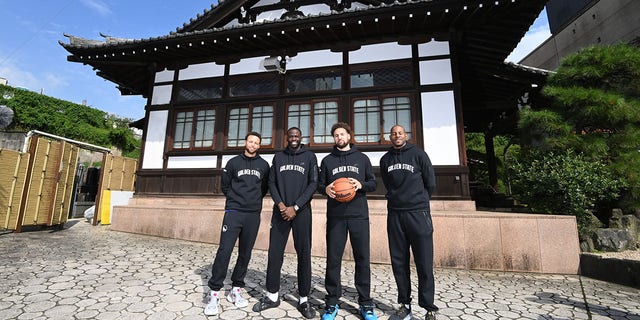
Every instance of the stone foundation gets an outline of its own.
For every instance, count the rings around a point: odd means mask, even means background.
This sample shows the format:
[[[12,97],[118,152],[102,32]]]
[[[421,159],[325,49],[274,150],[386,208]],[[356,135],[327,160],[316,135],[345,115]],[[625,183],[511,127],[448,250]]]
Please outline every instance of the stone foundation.
[[[580,255],[576,222],[573,216],[502,213],[475,211],[475,203],[471,201],[432,201],[431,206],[434,229],[434,262],[436,267],[487,270],[566,274],[578,274]],[[111,219],[111,230],[217,244],[220,234],[220,228],[223,217],[224,198],[178,197],[133,197],[127,206],[114,206]],[[390,263],[386,229],[386,200],[370,200],[371,247],[371,262],[376,263]],[[326,199],[314,199],[312,203],[313,217],[312,252],[313,256],[325,256]],[[267,251],[272,203],[271,199],[265,199],[258,236],[254,249]],[[291,238],[286,248],[287,252],[295,252]],[[350,246],[345,249],[345,259],[352,259]]]

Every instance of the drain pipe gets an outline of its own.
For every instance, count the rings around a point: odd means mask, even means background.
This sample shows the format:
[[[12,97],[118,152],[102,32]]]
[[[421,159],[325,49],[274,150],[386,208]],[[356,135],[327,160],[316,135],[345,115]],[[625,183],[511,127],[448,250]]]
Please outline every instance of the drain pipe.
[[[43,136],[47,136],[58,140],[62,140],[73,144],[81,146],[86,149],[108,153],[112,153],[112,150],[107,148],[87,143],[74,140],[59,136],[37,130],[31,130],[25,134],[25,141],[23,145],[23,150],[21,151],[25,154],[28,150],[29,141],[34,134],[42,135]]]

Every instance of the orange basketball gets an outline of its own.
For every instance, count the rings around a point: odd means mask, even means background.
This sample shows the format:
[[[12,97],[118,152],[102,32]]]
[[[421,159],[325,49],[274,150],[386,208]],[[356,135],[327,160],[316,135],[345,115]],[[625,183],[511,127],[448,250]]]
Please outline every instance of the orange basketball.
[[[355,196],[356,192],[354,185],[350,183],[348,178],[337,178],[333,183],[333,189],[336,195],[335,200],[342,202],[348,202],[352,200]]]

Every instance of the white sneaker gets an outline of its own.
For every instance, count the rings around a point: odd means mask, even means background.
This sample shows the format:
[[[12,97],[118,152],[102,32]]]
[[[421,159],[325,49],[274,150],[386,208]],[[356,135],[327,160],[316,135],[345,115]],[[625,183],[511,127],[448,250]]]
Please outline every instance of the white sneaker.
[[[234,286],[227,296],[227,300],[235,305],[236,307],[241,308],[248,306],[248,301],[242,295],[241,288],[235,287]]]
[[[219,300],[218,293],[212,291],[210,294],[210,298],[209,302],[205,308],[204,310],[204,314],[208,316],[213,316],[218,314],[219,310]]]

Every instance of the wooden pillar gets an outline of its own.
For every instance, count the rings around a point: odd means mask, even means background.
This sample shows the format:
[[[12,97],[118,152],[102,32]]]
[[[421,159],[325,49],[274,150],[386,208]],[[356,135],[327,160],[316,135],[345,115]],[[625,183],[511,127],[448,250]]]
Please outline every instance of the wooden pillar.
[[[494,134],[490,131],[485,131],[484,135],[487,165],[487,167],[489,178],[489,184],[496,192],[498,188],[497,165],[495,156],[494,139]]]

